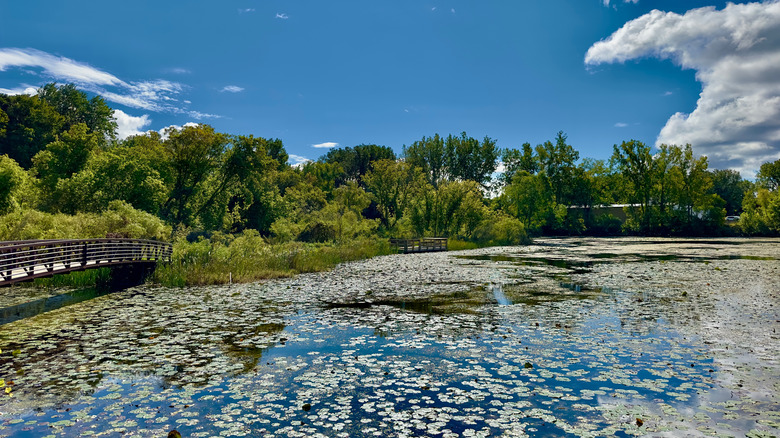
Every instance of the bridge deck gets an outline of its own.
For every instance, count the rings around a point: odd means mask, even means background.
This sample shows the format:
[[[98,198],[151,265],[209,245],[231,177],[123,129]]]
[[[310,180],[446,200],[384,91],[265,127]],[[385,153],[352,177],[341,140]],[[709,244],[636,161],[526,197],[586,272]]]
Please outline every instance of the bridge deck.
[[[116,265],[169,261],[172,251],[172,245],[168,243],[148,240],[107,238],[105,239],[59,240],[39,240],[0,242],[0,286],[2,286],[63,273]]]
[[[390,243],[397,248],[399,253],[415,253],[424,252],[447,251],[447,246],[448,238],[418,238],[416,239],[390,239]]]

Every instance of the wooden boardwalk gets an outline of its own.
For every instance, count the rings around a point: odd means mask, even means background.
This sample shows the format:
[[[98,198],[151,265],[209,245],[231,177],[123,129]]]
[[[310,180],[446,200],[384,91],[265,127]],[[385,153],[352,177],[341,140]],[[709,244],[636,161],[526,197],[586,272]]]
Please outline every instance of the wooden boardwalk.
[[[447,238],[419,238],[417,239],[390,239],[390,243],[397,248],[399,253],[419,253],[424,252],[447,251]]]
[[[172,245],[164,242],[135,239],[106,238],[104,239],[11,241],[0,242],[0,286],[8,285],[43,277],[48,277],[58,274],[110,266],[143,264],[169,261],[172,253]]]

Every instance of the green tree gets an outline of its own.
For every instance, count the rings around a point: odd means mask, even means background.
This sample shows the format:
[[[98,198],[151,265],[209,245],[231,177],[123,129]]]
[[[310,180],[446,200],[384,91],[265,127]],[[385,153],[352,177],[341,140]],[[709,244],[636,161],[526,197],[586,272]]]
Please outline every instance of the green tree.
[[[504,210],[521,221],[528,230],[540,230],[547,222],[552,213],[554,204],[547,183],[541,175],[533,175],[525,171],[516,172],[510,184],[505,189],[500,202],[504,205]]]
[[[46,102],[58,112],[64,119],[63,130],[68,130],[75,125],[82,124],[86,125],[90,133],[96,133],[100,140],[115,139],[117,123],[113,116],[114,110],[108,106],[101,96],[96,96],[90,100],[85,93],[79,90],[73,84],[59,85],[55,83],[49,83],[40,88],[37,93],[39,98]]]
[[[502,160],[505,169],[500,178],[501,183],[506,186],[511,183],[512,179],[517,172],[524,171],[532,175],[536,174],[539,170],[540,165],[539,160],[530,144],[526,142],[522,146],[522,150],[509,148],[502,151]]]
[[[98,148],[99,142],[98,135],[89,132],[88,127],[82,123],[73,126],[61,135],[33,158],[33,169],[39,178],[42,189],[44,207],[57,210],[59,202],[59,194],[56,189],[59,182],[69,178],[84,168],[92,152]]]
[[[380,160],[373,163],[373,169],[366,174],[364,178],[367,188],[378,207],[382,224],[386,230],[392,230],[403,214],[414,194],[425,182],[425,175],[418,168],[414,168],[407,163],[390,160]]]
[[[776,190],[780,185],[780,160],[775,160],[777,161],[763,163],[760,167],[757,177],[758,181],[770,191]]]
[[[58,209],[66,213],[85,212],[105,211],[113,200],[120,200],[126,202],[136,209],[145,211],[157,215],[168,194],[168,187],[150,157],[137,148],[117,147],[110,150],[93,153],[83,169],[71,177],[59,181],[56,188]]]
[[[0,155],[0,215],[5,214],[18,209],[24,206],[28,206],[33,203],[37,197],[37,193],[32,179],[27,172],[12,159],[5,155]]]
[[[380,160],[396,160],[395,154],[391,148],[372,144],[361,144],[353,148],[349,147],[332,149],[319,160],[330,164],[338,164],[344,170],[344,180],[335,182],[337,186],[345,183],[351,181],[357,182],[360,186],[365,188],[364,177],[373,167],[373,163]]]
[[[554,203],[565,205],[572,205],[573,197],[571,189],[573,185],[572,183],[575,176],[576,162],[579,158],[579,154],[571,145],[567,144],[567,137],[561,130],[557,133],[555,143],[548,141],[536,147],[541,172],[545,175],[549,182]]]
[[[179,130],[172,128],[167,131],[168,139],[163,142],[171,172],[173,183],[170,193],[162,208],[162,216],[173,223],[190,226],[195,224],[198,213],[208,206],[208,199],[216,197],[220,193],[220,189],[214,189],[214,184],[224,189],[226,185],[225,180],[229,176],[224,173],[226,167],[231,166],[230,161],[226,159],[225,152],[229,143],[228,135],[215,132],[211,126],[201,124],[196,126],[187,126]]]
[[[25,169],[30,169],[32,165],[32,158],[49,144],[57,139],[57,135],[61,132],[65,119],[50,105],[36,96],[19,95],[13,96],[0,94],[0,111],[5,115],[4,122],[0,121],[4,132],[0,132],[0,150],[18,163]]]
[[[463,132],[459,137],[449,135],[445,141],[445,147],[447,159],[447,172],[452,180],[475,181],[485,189],[496,167],[500,150],[496,146],[496,141],[486,136],[481,142]]]
[[[629,208],[634,226],[642,230],[649,230],[651,213],[650,209],[653,189],[653,158],[650,152],[651,148],[640,141],[631,140],[627,142],[622,142],[620,146],[615,145],[610,162],[625,178],[629,185],[627,200],[631,203],[638,204],[638,208]]]
[[[439,183],[447,178],[448,165],[444,139],[439,136],[439,134],[436,134],[432,137],[424,137],[420,140],[415,142],[409,147],[403,146],[403,154],[404,160],[412,166],[420,168],[428,177],[429,183],[434,187],[438,187]]]
[[[739,172],[731,169],[715,169],[710,172],[713,185],[713,192],[722,198],[725,202],[725,206],[727,215],[739,215],[742,210],[742,201],[746,193],[750,188],[750,182],[743,180]]]

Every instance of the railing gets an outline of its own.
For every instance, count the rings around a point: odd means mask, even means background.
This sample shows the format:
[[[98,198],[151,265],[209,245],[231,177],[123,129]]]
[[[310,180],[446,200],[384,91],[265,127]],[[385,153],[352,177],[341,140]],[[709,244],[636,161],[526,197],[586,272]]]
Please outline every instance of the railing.
[[[422,252],[447,251],[447,238],[419,238],[417,239],[390,239],[390,244],[396,247],[399,253],[415,253]]]
[[[148,240],[106,238],[100,239],[66,240],[37,240],[0,242],[0,286],[21,282],[62,273],[122,264],[169,262],[172,252],[172,245],[168,243]]]

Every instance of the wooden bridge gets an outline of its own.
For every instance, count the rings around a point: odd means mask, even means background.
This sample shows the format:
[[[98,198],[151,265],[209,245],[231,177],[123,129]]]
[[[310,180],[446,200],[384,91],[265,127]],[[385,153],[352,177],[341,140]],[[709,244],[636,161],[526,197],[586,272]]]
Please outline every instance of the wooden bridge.
[[[447,246],[448,238],[418,238],[416,239],[390,239],[390,244],[396,247],[399,253],[414,253],[440,251],[447,251]]]
[[[172,245],[168,243],[148,240],[113,238],[65,240],[40,240],[0,242],[0,286],[71,272],[110,266],[148,264],[169,261],[172,253]]]

